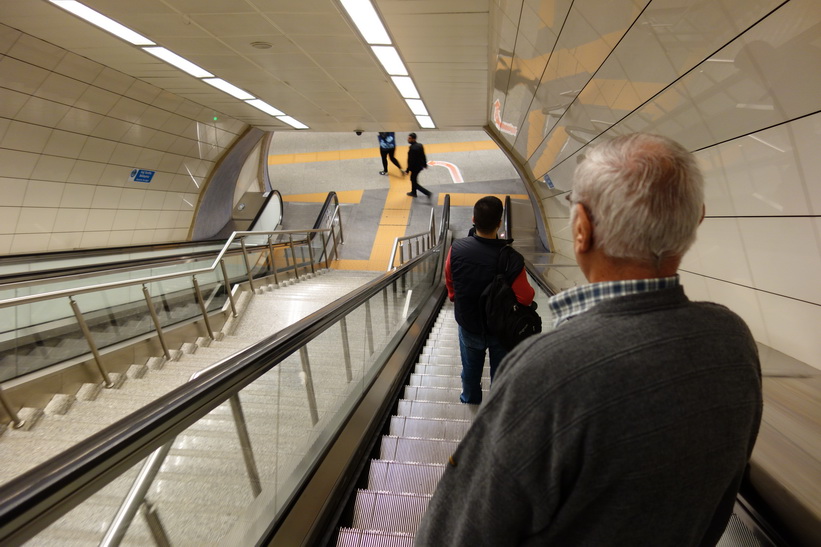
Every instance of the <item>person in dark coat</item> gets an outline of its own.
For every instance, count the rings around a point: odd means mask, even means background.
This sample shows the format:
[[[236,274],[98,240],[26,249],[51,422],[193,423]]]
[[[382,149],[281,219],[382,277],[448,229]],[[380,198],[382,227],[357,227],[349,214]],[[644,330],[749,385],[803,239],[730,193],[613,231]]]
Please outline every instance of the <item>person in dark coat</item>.
[[[387,160],[389,157],[391,161],[404,175],[404,171],[395,157],[395,149],[396,145],[394,132],[378,132],[378,139],[383,170],[378,173],[381,175],[387,175],[388,166]]]
[[[422,170],[427,168],[427,161],[423,145],[417,141],[417,135],[411,132],[408,136],[409,147],[406,173],[410,173],[410,178],[412,186],[411,192],[406,193],[408,196],[417,197],[417,191],[420,191],[427,196],[431,196],[431,192],[418,184],[418,175]]]
[[[699,547],[716,545],[727,525],[758,432],[762,411],[761,373],[756,344],[744,320],[722,305],[688,300],[676,272],[703,216],[704,182],[693,155],[677,143],[659,135],[632,134],[590,147],[576,169],[570,194],[570,241],[579,266],[590,283],[571,288],[549,299],[555,329],[519,343],[500,364],[490,392],[446,467],[415,536],[415,546],[610,546]]]

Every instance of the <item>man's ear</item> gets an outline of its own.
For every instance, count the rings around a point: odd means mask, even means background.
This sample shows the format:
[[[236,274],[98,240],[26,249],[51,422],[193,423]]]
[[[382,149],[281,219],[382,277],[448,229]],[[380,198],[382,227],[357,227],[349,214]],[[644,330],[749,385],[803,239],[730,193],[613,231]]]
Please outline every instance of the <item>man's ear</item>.
[[[593,246],[593,229],[592,224],[585,208],[580,202],[574,205],[576,208],[574,222],[572,227],[572,231],[574,250],[576,254],[582,254],[591,250]]]

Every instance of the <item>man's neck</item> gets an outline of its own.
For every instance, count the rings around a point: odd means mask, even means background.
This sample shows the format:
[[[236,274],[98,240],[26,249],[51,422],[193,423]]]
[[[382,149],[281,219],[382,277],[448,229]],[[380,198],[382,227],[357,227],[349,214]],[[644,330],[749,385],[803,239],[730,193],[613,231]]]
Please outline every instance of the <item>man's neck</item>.
[[[496,232],[482,232],[477,229],[475,232],[475,235],[487,239],[497,239],[498,237]]]
[[[616,281],[635,279],[646,279],[670,277],[676,275],[682,257],[670,257],[662,260],[657,264],[625,259],[618,259],[601,255],[598,260],[594,261],[586,275],[589,282]]]

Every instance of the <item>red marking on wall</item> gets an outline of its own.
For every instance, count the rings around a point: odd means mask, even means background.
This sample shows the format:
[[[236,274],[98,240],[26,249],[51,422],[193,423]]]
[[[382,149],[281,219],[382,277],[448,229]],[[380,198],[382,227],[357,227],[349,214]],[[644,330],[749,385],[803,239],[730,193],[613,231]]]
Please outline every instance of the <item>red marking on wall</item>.
[[[518,133],[518,128],[515,126],[506,122],[503,122],[501,118],[501,107],[499,99],[495,99],[493,106],[493,119],[494,123],[501,132],[514,136]]]

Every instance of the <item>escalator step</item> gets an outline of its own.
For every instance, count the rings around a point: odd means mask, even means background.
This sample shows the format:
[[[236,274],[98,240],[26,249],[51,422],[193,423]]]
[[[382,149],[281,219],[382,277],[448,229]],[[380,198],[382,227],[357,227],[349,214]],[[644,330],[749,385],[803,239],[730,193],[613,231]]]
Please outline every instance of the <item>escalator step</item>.
[[[458,441],[438,440],[398,437],[386,435],[382,439],[380,454],[381,459],[405,462],[422,463],[445,464],[458,446]]]
[[[368,478],[368,489],[376,491],[432,495],[445,469],[445,464],[433,464],[400,462],[381,459],[371,461]]]
[[[400,416],[392,416],[390,426],[390,434],[399,437],[434,439],[457,441],[461,440],[471,425],[470,421],[464,420],[429,419]]]
[[[430,500],[430,496],[411,494],[398,494],[365,490],[360,490],[357,495],[354,511],[354,517],[353,524],[355,528],[393,533],[415,534]]]
[[[364,530],[358,529],[342,528],[339,532],[337,543],[337,547],[359,547],[363,546],[372,547],[413,547],[414,535],[410,534],[391,533],[372,530]]]

